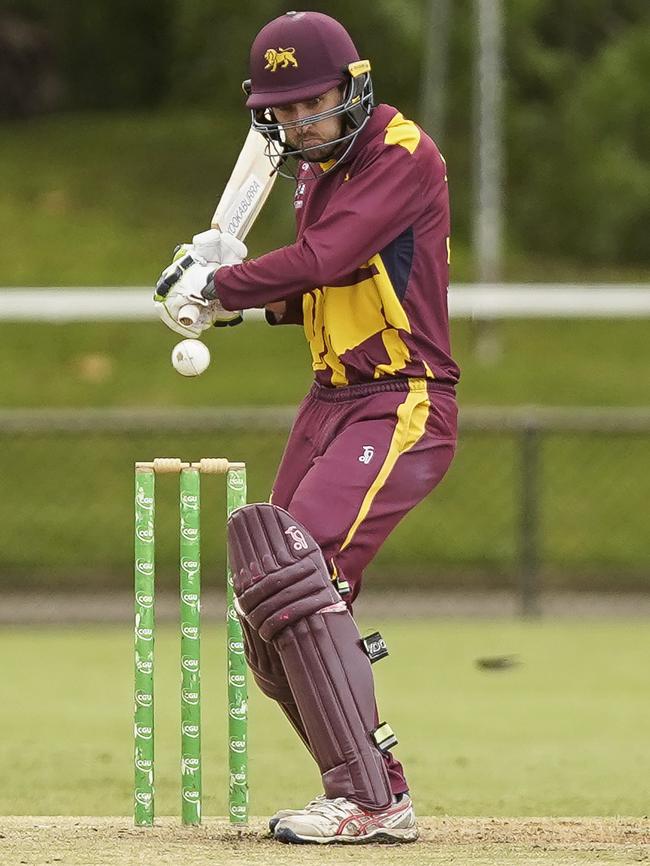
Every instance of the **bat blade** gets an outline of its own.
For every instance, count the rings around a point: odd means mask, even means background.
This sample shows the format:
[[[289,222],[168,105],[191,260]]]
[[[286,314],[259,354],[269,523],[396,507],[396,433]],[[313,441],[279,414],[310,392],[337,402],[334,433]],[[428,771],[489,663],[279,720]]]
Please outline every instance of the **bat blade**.
[[[250,128],[230,177],[222,194],[212,219],[211,228],[216,228],[243,241],[254,223],[274,184],[277,176],[266,154],[266,142],[262,135]],[[187,327],[194,325],[200,314],[200,308],[194,304],[186,304],[180,310],[178,316],[179,323]]]
[[[250,129],[238,158],[212,218],[211,226],[236,237],[240,240],[244,240],[265,202],[275,182],[277,174],[272,168],[265,151],[266,142],[262,135],[254,130]]]

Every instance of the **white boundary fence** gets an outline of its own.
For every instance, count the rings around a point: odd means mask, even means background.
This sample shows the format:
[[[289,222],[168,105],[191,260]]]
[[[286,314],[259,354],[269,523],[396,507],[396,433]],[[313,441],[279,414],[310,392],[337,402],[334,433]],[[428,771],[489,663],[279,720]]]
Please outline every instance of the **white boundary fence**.
[[[453,284],[449,292],[449,309],[451,318],[485,320],[511,318],[627,318],[650,317],[650,285],[618,283],[602,284],[531,284]],[[0,288],[0,321],[14,322],[19,321],[69,322],[80,321],[145,321],[157,318],[152,299],[152,287],[113,287],[53,288]],[[262,319],[262,310],[249,310],[246,316],[252,319]]]

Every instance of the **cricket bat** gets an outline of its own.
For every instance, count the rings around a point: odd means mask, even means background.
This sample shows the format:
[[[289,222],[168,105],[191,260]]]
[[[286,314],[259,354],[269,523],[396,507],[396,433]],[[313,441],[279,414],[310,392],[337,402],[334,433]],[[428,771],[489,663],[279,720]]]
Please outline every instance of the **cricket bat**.
[[[251,128],[248,133],[229,179],[216,207],[210,226],[231,235],[243,241],[252,227],[264,204],[275,182],[277,175],[265,153],[266,141],[262,135]],[[179,310],[178,320],[180,324],[187,326],[195,323],[200,313],[200,308],[193,304],[187,304]]]

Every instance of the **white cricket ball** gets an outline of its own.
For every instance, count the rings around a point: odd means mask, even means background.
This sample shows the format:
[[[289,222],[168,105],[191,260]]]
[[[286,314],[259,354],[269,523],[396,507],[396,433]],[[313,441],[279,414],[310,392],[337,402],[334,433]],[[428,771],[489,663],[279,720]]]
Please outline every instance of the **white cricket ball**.
[[[210,353],[208,347],[201,341],[194,339],[185,339],[173,347],[171,358],[174,367],[181,375],[189,377],[198,376],[206,370],[210,363]]]

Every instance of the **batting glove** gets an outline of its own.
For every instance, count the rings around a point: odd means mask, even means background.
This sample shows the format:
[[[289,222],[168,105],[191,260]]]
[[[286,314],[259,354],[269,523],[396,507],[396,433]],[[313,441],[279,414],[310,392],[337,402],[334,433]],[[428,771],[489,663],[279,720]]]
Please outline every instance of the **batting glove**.
[[[217,262],[217,256],[228,260],[228,265],[241,262],[240,252],[246,253],[246,247],[234,238],[212,229],[195,236],[200,250],[210,256],[210,260],[192,245],[181,245],[176,248],[173,263],[164,269],[157,283],[154,297],[161,320],[171,329],[184,336],[194,337],[213,325],[217,326],[236,325],[242,321],[241,312],[225,310],[216,296],[209,298],[201,294],[204,289],[212,287],[214,273],[224,262]]]
[[[210,229],[193,236],[192,249],[195,254],[209,262],[213,262],[220,265],[232,265],[241,263],[247,255],[247,246],[233,236],[215,229]]]

